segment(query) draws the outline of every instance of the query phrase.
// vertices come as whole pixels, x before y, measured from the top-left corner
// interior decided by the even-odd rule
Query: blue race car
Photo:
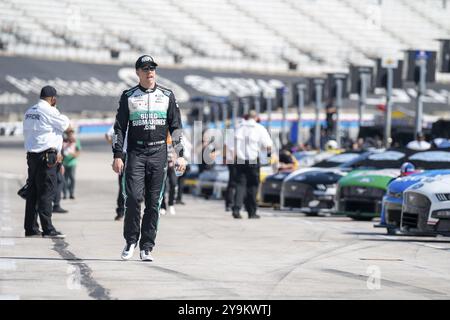
[[[388,234],[392,235],[396,234],[396,231],[400,229],[401,214],[403,199],[403,192],[409,187],[419,182],[425,181],[426,179],[443,175],[450,175],[450,170],[444,169],[439,170],[429,170],[422,172],[416,173],[403,177],[397,178],[391,181],[388,186],[387,191],[382,201],[381,216],[380,224],[373,226],[377,228],[386,228]]]

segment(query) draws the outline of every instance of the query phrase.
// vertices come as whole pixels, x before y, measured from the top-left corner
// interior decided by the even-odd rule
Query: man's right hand
[[[59,152],[57,155],[57,161],[58,163],[62,163],[63,161],[63,157],[61,153]]]
[[[123,172],[124,164],[121,158],[115,158],[112,165],[113,170],[117,173],[120,174]]]

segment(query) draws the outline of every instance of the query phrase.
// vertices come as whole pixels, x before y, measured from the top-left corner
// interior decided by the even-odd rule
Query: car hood
[[[437,177],[445,175],[450,175],[450,170],[430,170],[419,173],[415,173],[405,177],[401,177],[394,180],[388,185],[388,191],[392,193],[401,193],[408,188],[413,185],[417,183],[425,181],[432,177]]]
[[[412,191],[418,191],[426,194],[445,193],[450,193],[450,175],[446,175],[442,176],[430,177],[420,182],[415,184],[406,189],[405,192]]]
[[[227,170],[208,170],[203,172],[199,175],[198,179],[202,181],[228,181],[229,177],[229,171]]]
[[[398,177],[399,173],[399,169],[383,169],[381,170],[356,170],[351,172],[346,176],[339,180],[339,186],[360,186],[373,187],[382,189],[386,189],[390,181],[394,178]]]
[[[265,181],[282,181],[292,172],[280,172],[266,177]]]
[[[315,172],[320,172],[318,171],[325,172],[341,172],[338,167],[334,168],[324,168],[313,167],[309,168],[305,168],[299,169],[289,174],[285,179],[285,181],[289,181],[295,179],[297,176],[302,175],[306,173],[314,171]]]
[[[338,170],[312,170],[298,175],[288,181],[291,183],[295,182],[313,185],[316,184],[326,184],[324,185],[334,184],[346,174]]]

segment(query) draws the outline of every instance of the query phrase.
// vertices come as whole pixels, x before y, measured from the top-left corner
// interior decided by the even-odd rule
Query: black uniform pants
[[[256,214],[257,206],[256,200],[259,183],[259,164],[236,164],[236,191],[234,197],[234,201],[232,209],[234,213],[238,213],[244,203],[245,198],[245,203],[249,216]]]
[[[167,171],[168,193],[169,193],[168,202],[168,206],[172,206],[174,205],[175,195],[177,183],[177,177],[175,173],[175,168],[173,167],[169,167]],[[166,205],[166,198],[165,193],[164,191],[163,199],[161,207],[165,209],[167,208]]]
[[[141,147],[130,150],[127,154],[127,158],[125,170],[125,200],[126,206],[124,224],[124,237],[127,243],[136,243],[140,240],[139,245],[141,250],[147,249],[151,251],[154,248],[159,218],[159,211],[163,196],[167,167],[167,147],[165,143],[159,146],[153,146]],[[145,208],[141,223],[141,202],[145,201]]]
[[[227,164],[227,167],[229,171],[229,178],[226,191],[225,198],[225,205],[227,208],[232,206],[235,194],[236,188],[236,180],[237,182],[236,169],[237,165],[235,164]]]
[[[53,207],[52,203],[57,187],[57,167],[56,165],[50,168],[47,165],[45,158],[45,152],[39,153],[27,153],[28,175],[28,180],[29,187],[27,195],[26,202],[24,225],[24,229],[27,234],[36,233],[39,231],[39,225],[36,217],[39,216],[43,232],[47,234],[55,230],[51,220]]]

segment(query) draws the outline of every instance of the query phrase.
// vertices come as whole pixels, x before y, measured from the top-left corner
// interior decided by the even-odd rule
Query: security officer
[[[250,219],[261,218],[256,213],[257,207],[256,198],[259,185],[259,156],[261,151],[265,150],[270,157],[272,142],[270,135],[264,126],[256,122],[257,116],[256,112],[252,110],[248,115],[248,120],[243,122],[237,129],[235,133],[236,145],[234,150],[237,161],[236,166],[236,190],[232,210],[232,216],[237,219],[241,218],[240,211],[245,199],[248,213]]]
[[[62,162],[61,151],[63,140],[63,133],[69,126],[69,120],[67,116],[60,114],[56,107],[57,95],[56,89],[50,86],[46,86],[42,88],[40,95],[40,101],[26,111],[23,122],[24,145],[27,152],[28,176],[28,181],[29,187],[26,199],[25,219],[24,224],[26,238],[39,236],[55,238],[63,238],[66,236],[55,229],[51,221],[52,213],[52,202],[57,185],[57,173],[58,163]],[[39,226],[37,220],[37,215],[39,215],[43,232],[39,232]]]
[[[139,78],[139,84],[123,92],[120,100],[115,122],[112,148],[114,156],[113,169],[118,175],[125,169],[125,188],[126,200],[124,226],[124,236],[126,243],[121,256],[124,261],[131,258],[139,241],[141,261],[154,261],[151,252],[155,244],[156,235],[160,209],[167,171],[167,153],[166,138],[169,131],[171,135],[178,156],[175,165],[178,171],[183,172],[186,167],[186,161],[183,157],[182,134],[182,125],[179,107],[172,91],[156,83],[156,70],[157,64],[151,56],[143,55],[137,59],[135,65],[136,73]],[[128,134],[127,158],[125,166],[122,159],[124,139],[126,133]],[[141,226],[141,202],[145,199],[145,208]]]

